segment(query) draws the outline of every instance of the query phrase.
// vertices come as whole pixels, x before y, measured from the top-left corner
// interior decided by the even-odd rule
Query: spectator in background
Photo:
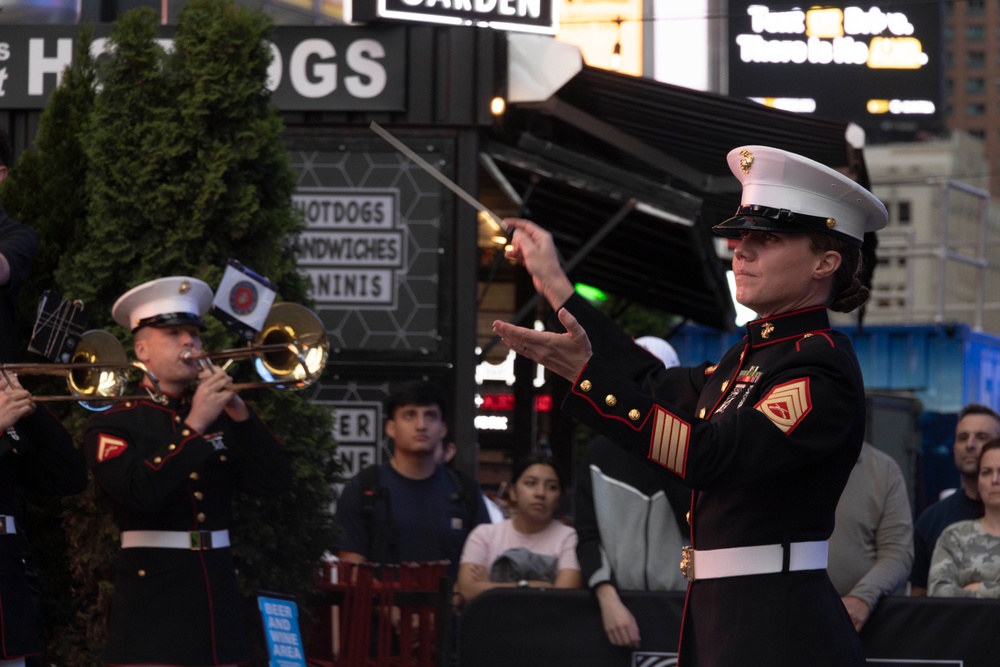
[[[982,446],[978,467],[977,479],[978,493],[984,507],[984,515],[980,519],[961,521],[944,528],[933,553],[929,579],[929,595],[939,597],[1000,598],[1000,440],[993,439]]]
[[[391,460],[365,468],[346,484],[337,504],[336,519],[344,531],[337,545],[340,559],[357,563],[366,561],[385,564],[450,560],[449,576],[454,580],[465,540],[471,530],[480,523],[489,523],[489,516],[477,484],[438,462],[447,433],[447,400],[443,390],[435,384],[414,380],[396,387],[387,400],[385,432],[393,444]]]
[[[590,444],[581,462],[575,492],[575,525],[579,540],[577,551],[584,581],[594,593],[600,607],[603,625],[609,641],[614,645],[638,647],[640,640],[638,624],[619,596],[618,590],[685,591],[688,584],[680,568],[664,562],[664,554],[676,554],[689,544],[686,515],[691,499],[691,491],[678,482],[665,478],[649,465],[628,454],[604,436],[598,436]],[[680,365],[677,353],[667,341],[647,335],[634,341],[670,368]]]
[[[959,414],[953,448],[956,467],[961,475],[961,486],[956,492],[927,508],[917,519],[914,530],[914,562],[910,577],[912,595],[919,596],[926,595],[931,557],[939,537],[944,529],[952,523],[975,519],[983,515],[983,506],[978,494],[977,472],[980,449],[985,442],[1000,437],[1000,415],[988,407],[980,404],[968,404]]]
[[[512,470],[512,482],[509,493],[513,510],[512,517],[500,523],[477,526],[469,536],[462,553],[457,589],[466,602],[486,590],[501,587],[578,588],[581,584],[580,568],[576,554],[577,538],[575,530],[555,519],[562,497],[563,477],[554,459],[547,454],[535,453],[517,462]]]
[[[907,491],[902,472],[894,459],[866,442],[837,505],[835,528],[830,540],[828,573],[859,633],[881,598],[899,591],[906,583],[913,560],[913,524]]]

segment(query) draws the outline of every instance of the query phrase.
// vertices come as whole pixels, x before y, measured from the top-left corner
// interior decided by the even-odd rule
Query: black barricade
[[[577,667],[631,667],[638,664],[650,667],[674,666],[684,595],[677,593],[622,592],[622,599],[637,619],[643,646],[636,651],[611,646],[606,639],[597,602],[588,591],[557,591],[537,589],[498,589],[486,592],[473,600],[462,614],[459,633],[460,667],[548,667],[561,664]],[[1000,643],[990,639],[993,628],[1000,628],[1000,601],[895,597],[883,600],[860,635],[870,664],[897,667],[994,667],[1000,664]]]

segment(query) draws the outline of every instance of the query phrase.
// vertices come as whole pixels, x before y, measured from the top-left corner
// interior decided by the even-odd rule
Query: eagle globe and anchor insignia
[[[259,296],[257,288],[252,282],[243,280],[234,285],[229,294],[229,304],[234,313],[238,315],[243,316],[250,314],[256,309],[259,301]]]

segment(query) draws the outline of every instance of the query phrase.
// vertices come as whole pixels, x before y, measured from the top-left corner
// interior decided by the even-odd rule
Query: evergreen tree
[[[157,43],[157,15],[145,8],[126,13],[113,27],[108,54],[95,69],[100,92],[93,96],[95,64],[80,52],[45,112],[36,147],[15,170],[20,178],[8,194],[20,219],[38,229],[44,252],[35,263],[35,286],[54,286],[67,297],[84,300],[92,326],[109,329],[125,341],[130,335],[110,321],[111,304],[129,287],[165,275],[190,275],[217,285],[228,258],[235,258],[274,281],[285,300],[303,303],[306,284],[296,270],[292,243],[302,224],[290,202],[296,181],[281,138],[281,118],[270,104],[265,82],[271,56],[266,40],[271,26],[261,13],[235,7],[232,0],[191,0],[181,14],[171,51]],[[272,499],[244,498],[235,506],[234,549],[244,590],[249,596],[261,588],[301,595],[311,584],[320,557],[333,540],[331,483],[338,473],[328,409],[309,403],[302,394],[263,388],[245,396],[284,442],[293,467],[293,489]],[[71,667],[98,664],[111,592],[116,535],[104,499],[92,484],[65,515],[74,581],[75,620],[67,626],[51,627],[50,662]],[[64,169],[71,173],[73,187],[66,186],[65,213],[55,214],[53,191],[42,190],[46,178]],[[208,350],[232,347],[236,339],[213,319],[203,337]],[[51,120],[73,92],[80,98],[77,116]]]

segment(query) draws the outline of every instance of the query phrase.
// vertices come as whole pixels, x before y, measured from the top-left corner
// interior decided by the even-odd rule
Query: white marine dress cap
[[[211,288],[204,282],[196,278],[185,276],[174,276],[153,280],[139,285],[131,289],[118,299],[112,309],[112,316],[117,323],[133,332],[145,326],[169,326],[183,324],[191,324],[204,330],[205,324],[202,317],[211,306],[213,295]]]
[[[741,204],[735,216],[713,227],[713,232],[719,236],[737,238],[745,230],[791,233],[817,232],[830,234],[858,246],[862,245],[865,233],[882,229],[889,222],[886,208],[872,193],[851,179],[835,170],[803,156],[771,147],[750,145],[736,148],[729,152],[727,159],[731,171],[742,184]]]

